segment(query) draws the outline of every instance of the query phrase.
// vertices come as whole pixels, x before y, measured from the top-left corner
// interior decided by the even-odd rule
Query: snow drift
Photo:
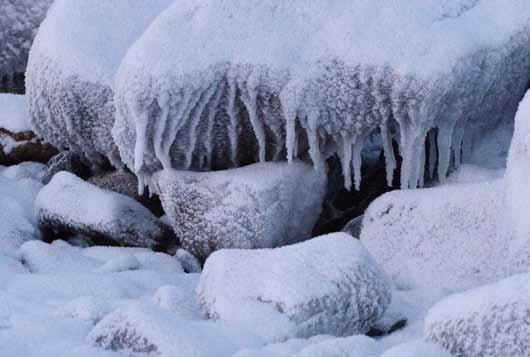
[[[37,133],[58,148],[66,148],[83,153],[95,163],[99,163],[102,156],[107,157],[115,164],[119,165],[119,159],[110,133],[114,120],[113,87],[114,75],[129,46],[138,38],[158,13],[168,6],[174,0],[155,0],[151,1],[119,0],[100,1],[96,0],[56,0],[39,30],[30,54],[27,75],[27,87],[32,125]]]
[[[29,51],[35,35],[39,26],[45,17],[48,9],[53,0],[2,0],[0,18],[0,91],[14,91],[23,93],[24,89],[24,84],[23,75],[26,69]]]
[[[317,0],[262,0],[210,1],[177,1],[162,13],[128,52],[116,76],[116,119],[113,136],[125,163],[139,175],[148,177],[161,168],[219,169],[259,161],[301,158],[308,152],[315,166],[320,169],[329,153],[338,153],[342,161],[346,187],[353,185],[349,177],[354,176],[356,188],[360,185],[361,151],[365,137],[375,131],[380,132],[385,152],[389,184],[397,164],[391,141],[396,140],[403,160],[401,187],[417,187],[423,184],[425,160],[429,157],[429,174],[444,180],[451,161],[458,166],[485,128],[494,128],[499,122],[511,120],[530,78],[526,63],[529,56],[530,24],[527,14],[529,0],[491,0],[411,1],[399,4],[389,0],[343,0],[325,4]],[[425,140],[430,142],[430,152],[425,152]]]

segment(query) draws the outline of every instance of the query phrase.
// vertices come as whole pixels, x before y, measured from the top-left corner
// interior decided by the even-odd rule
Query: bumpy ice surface
[[[102,156],[106,156],[117,165],[119,161],[110,133],[114,121],[113,82],[114,75],[129,46],[138,38],[158,13],[167,7],[174,0],[156,0],[152,1],[118,0],[101,1],[93,0],[56,0],[39,30],[30,54],[26,83],[30,106],[31,121],[37,133],[58,148],[67,148],[84,153],[97,164]]]
[[[274,249],[246,250],[223,250],[213,253],[206,262],[197,291],[201,311],[208,317],[218,320],[237,321],[269,340],[282,340],[289,337],[306,337],[322,334],[342,336],[366,332],[383,313],[391,300],[391,293],[386,279],[359,241],[344,233],[338,233],[312,239],[302,243]]]
[[[315,167],[321,168],[326,157],[335,152],[341,157],[346,186],[351,188],[353,175],[356,188],[360,185],[361,151],[365,137],[375,130],[380,132],[387,162],[388,180],[391,184],[396,161],[391,142],[396,139],[403,162],[401,182],[403,187],[422,186],[425,158],[431,156],[429,174],[444,180],[452,155],[457,166],[461,161],[462,146],[466,158],[485,128],[495,127],[500,121],[511,120],[530,78],[527,65],[530,22],[527,15],[529,0],[493,0],[409,1],[401,4],[390,0],[343,0],[325,4],[317,0],[177,1],[159,16],[129,51],[121,65],[116,78],[116,99],[117,115],[113,135],[125,163],[140,176],[148,176],[161,168],[220,168],[253,162],[303,156],[308,150]],[[425,152],[424,142],[431,142],[429,154]]]
[[[225,171],[202,173],[168,170],[164,170],[153,176],[153,185],[160,198],[165,211],[183,247],[200,258],[205,258],[215,250],[226,248],[270,248],[298,242],[309,238],[320,213],[326,187],[326,176],[316,172],[309,166],[302,163],[263,163]]]
[[[428,339],[443,346],[456,356],[467,357],[492,357],[505,356],[522,357],[527,356],[530,349],[529,331],[530,327],[530,273],[513,276],[493,284],[481,287],[448,297],[437,304],[430,310],[425,321],[425,334]]]

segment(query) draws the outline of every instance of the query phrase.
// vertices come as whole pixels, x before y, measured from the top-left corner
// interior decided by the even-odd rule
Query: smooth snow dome
[[[98,162],[98,155],[106,156],[118,166],[120,160],[115,151],[110,132],[114,121],[113,88],[114,75],[129,46],[139,37],[158,13],[167,7],[173,0],[138,1],[134,0],[56,0],[40,28],[31,51],[27,75],[27,85],[32,123],[37,133],[57,147],[66,148],[84,153],[93,161]]]
[[[5,94],[0,94],[0,128],[2,128],[15,133],[30,130],[29,121],[29,117],[25,97],[21,95]]]
[[[245,326],[271,342],[294,337],[307,337],[323,334],[343,336],[367,332],[375,321],[381,317],[391,300],[391,292],[386,278],[359,241],[344,233],[336,233],[315,238],[305,242],[273,249],[227,249],[214,252],[206,261],[197,291],[200,308],[206,317],[217,320],[233,321]]]
[[[530,307],[530,273],[513,276],[495,283],[457,294],[452,295],[436,304],[429,312],[425,320],[424,332],[428,339],[444,347],[456,356],[471,357],[496,357],[500,356],[521,357],[527,357],[530,350],[530,323],[529,319]]]
[[[497,0],[409,1],[404,3],[387,0],[345,0],[326,3],[316,0],[179,1],[162,13],[128,52],[116,76],[116,96],[117,114],[113,135],[125,163],[139,175],[149,175],[161,168],[223,168],[257,161],[289,159],[309,153],[316,167],[321,168],[325,157],[337,152],[342,159],[346,188],[360,185],[361,151],[366,136],[375,130],[381,131],[390,183],[396,163],[390,140],[399,141],[403,164],[401,182],[404,187],[421,187],[426,154],[422,147],[430,128],[439,128],[433,151],[438,157],[438,175],[441,181],[445,178],[453,150],[459,165],[462,143],[480,139],[477,126],[495,126],[499,121],[510,120],[530,78],[527,67],[530,22],[527,15],[529,0]]]
[[[513,262],[520,265],[521,271],[528,271],[530,268],[530,161],[530,90],[520,104],[515,120],[515,127],[514,134],[509,155],[507,168],[505,176],[507,213],[507,221],[511,228],[515,231],[516,239],[511,247],[512,253],[517,261]]]

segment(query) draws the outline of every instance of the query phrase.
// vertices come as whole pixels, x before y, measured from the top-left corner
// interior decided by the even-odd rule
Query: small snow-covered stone
[[[438,303],[429,311],[425,321],[424,333],[428,339],[444,347],[456,356],[461,357],[497,357],[501,356],[520,357],[527,357],[530,349],[530,273],[513,276],[498,282],[461,293],[452,295]]]
[[[202,269],[201,265],[197,258],[190,253],[184,249],[181,248],[176,251],[175,256],[182,266],[185,272],[190,273],[201,273]]]
[[[158,172],[153,178],[155,192],[159,194],[164,209],[171,221],[174,231],[181,241],[182,246],[200,259],[204,259],[215,250],[226,248],[270,248],[298,242],[309,238],[313,227],[320,213],[326,186],[325,176],[316,172],[308,165],[299,162],[291,164],[281,163],[260,163],[236,169],[206,173],[166,170]]]
[[[381,357],[452,357],[452,355],[441,347],[437,345],[419,340],[411,342],[403,343],[391,348],[382,354]]]
[[[237,321],[255,330],[269,340],[281,340],[291,337],[306,337],[322,334],[341,336],[367,332],[374,322],[380,318],[391,300],[391,291],[383,274],[360,242],[343,232],[315,238],[302,243],[274,249],[244,250],[222,250],[214,253],[206,262],[197,291],[201,310],[208,318]]]
[[[35,204],[37,217],[42,228],[86,235],[94,239],[100,239],[111,240],[121,245],[138,246],[151,248],[161,244],[167,244],[169,239],[172,235],[169,228],[158,220],[143,206],[131,198],[120,194],[98,188],[67,172],[60,172],[54,176],[50,183],[43,188],[37,197]]]
[[[64,317],[82,320],[95,324],[98,322],[109,313],[111,308],[105,300],[91,296],[83,296],[73,300],[58,310],[57,314]]]

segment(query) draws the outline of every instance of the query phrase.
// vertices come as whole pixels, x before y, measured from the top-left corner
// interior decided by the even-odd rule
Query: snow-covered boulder
[[[2,0],[0,18],[0,92],[8,91],[20,93],[24,93],[24,73],[26,69],[29,51],[38,28],[43,19],[45,18],[47,11],[53,0]]]
[[[259,338],[235,326],[226,323],[206,321],[191,321],[178,318],[165,310],[152,305],[140,304],[135,304],[117,310],[110,314],[97,324],[86,339],[90,344],[117,351],[122,351],[135,355],[165,357],[183,356],[204,357],[230,357],[240,349],[259,346],[263,343]]]
[[[437,304],[429,311],[425,321],[424,333],[428,339],[444,347],[456,356],[461,357],[496,357],[500,356],[521,357],[527,357],[530,350],[530,272],[514,276],[490,285],[484,286],[448,297]]]
[[[359,241],[344,233],[337,233],[315,238],[299,244],[273,249],[243,250],[220,250],[211,255],[206,262],[197,291],[200,307],[205,316],[212,319],[234,321],[247,326],[269,340],[283,340],[290,337],[306,337],[322,334],[341,336],[367,332],[374,322],[380,318],[391,300],[391,292],[385,277]]]
[[[164,170],[154,175],[152,185],[155,192],[159,194],[162,204],[183,247],[202,260],[216,250],[226,248],[270,248],[298,242],[309,238],[313,227],[319,216],[326,187],[326,177],[303,163],[261,163],[240,168],[221,171],[200,173],[184,171]]]
[[[515,119],[515,129],[508,160],[507,168],[505,176],[507,213],[506,221],[513,231],[515,235],[515,239],[510,248],[510,259],[508,269],[515,271],[526,272],[530,271],[530,155],[530,90],[521,103]]]
[[[448,351],[437,345],[432,343],[425,342],[420,340],[411,342],[403,343],[391,348],[382,354],[381,357],[453,357]]]
[[[116,76],[116,119],[113,136],[125,163],[140,176],[149,176],[161,168],[216,169],[262,161],[309,155],[319,169],[329,154],[338,153],[342,161],[346,187],[351,187],[352,165],[356,188],[360,185],[361,151],[365,138],[373,131],[380,130],[387,161],[389,183],[396,165],[390,138],[400,142],[399,150],[403,158],[401,181],[403,187],[415,187],[422,184],[424,161],[429,156],[422,147],[431,128],[437,128],[437,135],[430,135],[432,157],[438,155],[438,176],[444,180],[453,151],[458,165],[463,141],[466,149],[481,138],[481,129],[495,127],[499,121],[511,120],[530,78],[528,68],[530,22],[527,15],[528,1],[418,0],[397,3],[393,0],[340,0],[332,3],[315,0],[249,0],[219,1],[177,1],[159,16],[127,53]]]
[[[405,288],[416,286],[450,288],[469,288],[497,280],[502,271],[500,267],[506,259],[506,251],[511,239],[502,228],[502,200],[503,184],[501,179],[487,182],[452,184],[428,189],[395,191],[385,194],[374,201],[365,212],[361,234],[361,241],[382,267],[398,285]]]
[[[100,164],[102,156],[109,158],[115,165],[120,163],[110,132],[114,121],[113,82],[114,75],[129,46],[138,38],[158,13],[168,6],[173,0],[138,1],[134,0],[56,0],[39,30],[29,56],[26,84],[30,108],[31,122],[38,135],[42,137],[59,148],[82,152],[95,164]]]
[[[139,203],[127,196],[101,189],[86,182],[74,175],[66,172],[59,172],[40,192],[35,201],[35,210],[41,227],[48,230],[70,233],[82,234],[95,239],[111,240],[121,245],[148,247],[152,248],[161,245],[169,244],[168,240],[172,235],[169,227],[161,222]]]

